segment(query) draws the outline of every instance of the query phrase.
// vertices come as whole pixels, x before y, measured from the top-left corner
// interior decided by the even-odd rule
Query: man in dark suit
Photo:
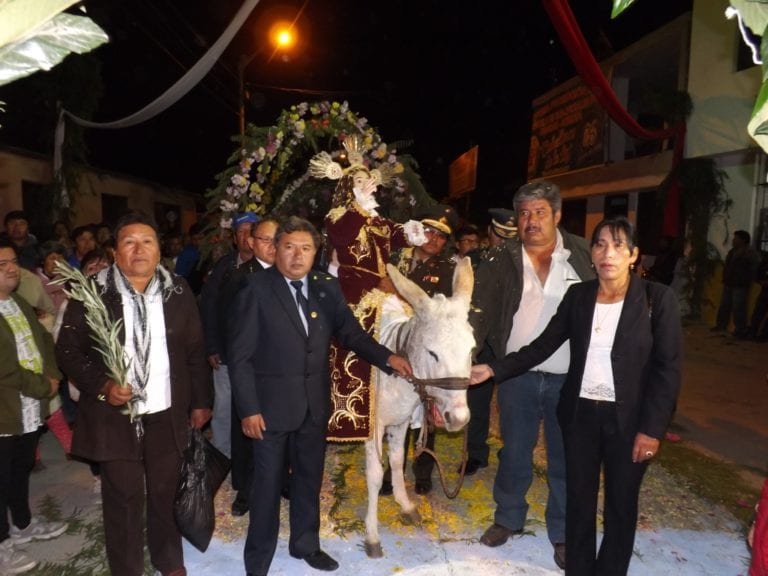
[[[224,312],[228,323],[230,317],[230,308],[237,293],[247,281],[248,275],[268,269],[274,264],[275,254],[274,238],[278,221],[268,218],[253,224],[248,242],[254,257],[237,269],[223,289],[221,299],[228,303]],[[233,488],[238,492],[230,510],[234,516],[242,516],[248,512],[248,503],[252,473],[251,441],[243,434],[234,398],[230,390],[232,421],[230,422],[232,458],[231,479]],[[227,323],[226,335],[230,329]]]
[[[211,443],[229,458],[232,458],[231,443],[231,391],[227,367],[226,348],[226,324],[230,302],[226,297],[227,287],[237,270],[253,258],[253,252],[249,244],[252,226],[260,219],[254,212],[246,212],[237,215],[233,220],[232,226],[234,233],[234,249],[223,256],[217,261],[202,288],[200,295],[201,318],[203,323],[207,360],[213,371],[214,397],[214,406],[210,425],[212,434]]]
[[[267,575],[276,546],[279,528],[280,497],[286,449],[291,470],[290,481],[291,506],[289,552],[294,557],[302,559],[315,569],[331,571],[338,568],[338,563],[321,549],[319,543],[319,497],[324,465],[326,427],[331,411],[329,352],[331,338],[383,370],[393,370],[405,377],[413,373],[408,362],[377,343],[362,330],[347,305],[336,280],[324,273],[310,271],[321,238],[311,223],[293,216],[280,224],[275,236],[276,248],[275,267],[251,276],[237,297],[233,309],[229,357],[233,393],[244,434],[252,439],[254,463],[250,500],[250,521],[244,556],[247,574]]]

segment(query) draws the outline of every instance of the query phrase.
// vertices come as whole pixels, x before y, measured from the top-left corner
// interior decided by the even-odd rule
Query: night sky
[[[120,130],[89,130],[85,134],[90,164],[201,193],[212,186],[234,148],[231,138],[238,133],[236,65],[241,54],[250,54],[262,47],[265,23],[300,12],[297,22],[302,44],[287,58],[258,56],[247,69],[246,80],[261,102],[246,109],[247,120],[261,126],[273,125],[282,108],[304,101],[348,99],[351,109],[370,120],[387,142],[412,140],[414,145],[405,151],[415,156],[429,194],[438,199],[446,194],[448,163],[473,145],[480,145],[478,188],[469,208],[474,214],[489,205],[502,205],[525,179],[532,99],[575,74],[539,1],[393,0],[386,2],[343,0],[307,0],[303,3],[262,0],[210,74],[176,105],[144,125]],[[112,41],[84,59],[101,67],[103,88],[93,120],[109,122],[137,111],[167,89],[207,51],[241,5],[241,0],[93,0],[85,3],[89,15],[108,32]],[[573,0],[570,4],[597,58],[605,58],[689,9],[692,1],[640,0],[616,21],[610,21],[611,0]],[[2,144],[48,152],[54,126],[46,124],[53,112],[43,115],[63,83],[53,70],[0,88],[0,99],[7,102],[0,135]],[[65,108],[74,109],[85,93],[98,94],[97,82],[85,81],[65,95]],[[55,85],[43,100],[41,84]]]

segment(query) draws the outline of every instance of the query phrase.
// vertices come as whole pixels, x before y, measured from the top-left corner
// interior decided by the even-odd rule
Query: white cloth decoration
[[[422,246],[427,240],[424,230],[424,226],[420,221],[412,220],[408,220],[403,226],[409,244],[413,246]]]

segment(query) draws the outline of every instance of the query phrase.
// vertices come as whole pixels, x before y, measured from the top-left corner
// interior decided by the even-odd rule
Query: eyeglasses
[[[437,236],[441,238],[446,238],[447,240],[447,235],[444,233],[436,229],[429,227],[425,227],[423,232],[427,235],[433,236]]]
[[[255,235],[254,234],[253,238],[256,239],[265,244],[270,244],[274,243],[274,238],[272,237],[266,237]]]

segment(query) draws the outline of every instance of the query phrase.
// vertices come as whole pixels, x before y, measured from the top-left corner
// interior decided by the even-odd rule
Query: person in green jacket
[[[16,247],[9,240],[0,240],[0,574],[19,574],[35,568],[36,563],[15,547],[33,540],[45,540],[64,534],[67,525],[59,522],[46,522],[32,517],[29,502],[29,481],[41,429],[48,412],[48,399],[56,393],[61,375],[55,363],[52,338],[39,322],[33,308],[14,292],[19,284],[20,270]]]

